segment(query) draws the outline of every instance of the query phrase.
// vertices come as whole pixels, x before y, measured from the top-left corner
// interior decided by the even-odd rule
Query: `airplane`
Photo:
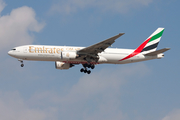
[[[64,46],[60,46],[38,45],[25,45],[16,47],[10,50],[8,53],[11,56],[18,59],[21,63],[21,67],[24,67],[23,60],[40,61],[54,61],[55,63],[55,68],[58,69],[65,70],[63,69],[68,69],[78,64],[82,64],[83,68],[79,70],[90,75],[91,71],[87,69],[94,69],[95,65],[102,64],[124,64],[138,62],[155,59],[160,59],[164,57],[163,53],[170,49],[171,48],[166,48],[158,50],[156,50],[159,42],[161,38],[164,31],[164,28],[158,28],[155,32],[150,35],[138,48],[134,49],[127,49],[109,48],[115,41],[118,38],[123,35],[124,35],[124,33],[120,33],[117,35],[110,38],[88,47],[82,47]]]

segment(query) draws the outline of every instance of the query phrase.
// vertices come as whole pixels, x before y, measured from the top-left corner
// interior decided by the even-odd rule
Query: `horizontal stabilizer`
[[[162,53],[167,52],[165,51],[170,50],[170,48],[166,48],[162,49],[152,52],[145,54],[145,56],[154,56],[159,54]]]

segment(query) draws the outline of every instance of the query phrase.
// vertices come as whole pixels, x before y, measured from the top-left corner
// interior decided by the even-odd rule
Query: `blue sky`
[[[60,0],[46,0],[46,2],[31,0],[17,0],[12,2],[12,0],[0,0],[0,52],[1,56],[0,61],[0,119],[13,120],[22,120],[26,119],[41,120],[109,120],[109,119],[118,120],[179,120],[180,116],[180,98],[179,94],[180,88],[180,77],[179,70],[180,66],[179,45],[179,31],[180,25],[179,6],[180,2],[177,0],[123,0],[68,0],[64,1]],[[112,47],[123,48],[137,48],[149,35],[155,31],[158,27],[164,27],[165,29],[160,43],[158,49],[170,46],[171,50],[165,53],[165,57],[163,59],[123,65],[97,65],[90,75],[84,74],[79,71],[82,66],[79,65],[68,70],[59,70],[55,69],[54,62],[46,62],[24,61],[25,67],[21,69],[19,61],[7,55],[8,50],[16,46],[28,44],[57,45],[82,46],[88,46],[113,36],[124,31],[125,35],[116,40]]]

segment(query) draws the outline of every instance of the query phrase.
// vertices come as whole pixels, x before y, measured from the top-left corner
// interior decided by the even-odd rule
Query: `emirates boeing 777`
[[[92,72],[87,68],[92,69],[94,69],[96,64],[122,64],[131,63],[149,60],[154,59],[159,59],[164,57],[164,52],[170,49],[171,48],[166,48],[158,50],[156,50],[159,42],[161,38],[164,31],[164,28],[159,28],[151,35],[136,49],[125,49],[111,48],[107,48],[110,46],[114,43],[116,39],[123,35],[125,33],[121,33],[115,36],[88,47],[84,47],[62,46],[58,46],[36,45],[27,45],[16,47],[10,50],[8,53],[11,56],[18,59],[21,63],[21,67],[24,67],[23,60],[44,61],[54,61],[56,69],[68,69],[78,64],[82,64],[83,68],[79,71],[89,74]]]

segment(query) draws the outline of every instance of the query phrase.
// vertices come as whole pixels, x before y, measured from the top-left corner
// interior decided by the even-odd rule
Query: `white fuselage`
[[[56,46],[38,45],[24,45],[26,46],[22,46],[16,47],[8,52],[9,55],[18,59],[23,60],[43,61],[58,61],[62,62],[75,64],[86,63],[87,61],[81,59],[77,59],[74,57],[70,57],[75,55],[78,50],[82,49],[85,47],[80,47],[62,46]],[[107,48],[102,52],[98,54],[99,58],[98,62],[92,64],[100,64],[104,63],[111,64],[121,64],[137,62],[153,59],[162,58],[157,56],[144,56],[144,55],[140,53],[130,58],[125,60],[120,60],[131,54],[135,50],[131,49],[125,49],[111,48]]]

